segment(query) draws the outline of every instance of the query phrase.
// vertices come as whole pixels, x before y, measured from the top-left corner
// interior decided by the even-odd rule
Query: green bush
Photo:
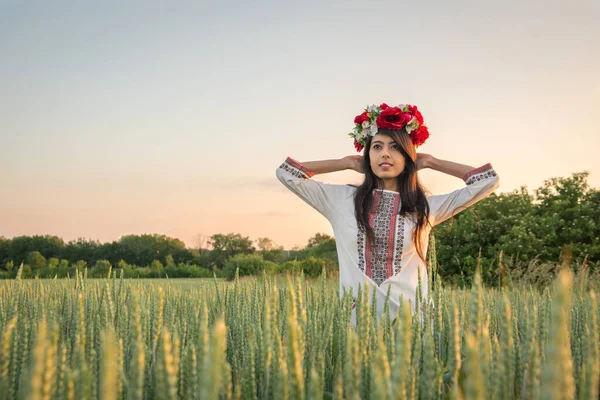
[[[201,266],[191,265],[181,263],[177,265],[173,264],[168,266],[164,270],[164,272],[168,278],[213,278],[213,272]]]
[[[239,254],[238,255],[231,257],[226,263],[223,271],[225,276],[228,280],[233,280],[235,277],[236,269],[239,269],[239,276],[259,275],[263,270],[268,273],[275,273],[277,269],[277,265],[273,262],[264,260],[261,254]]]
[[[111,270],[111,265],[109,261],[105,260],[97,260],[93,268],[88,272],[88,276],[92,278],[106,278],[108,275],[110,268]]]
[[[288,273],[295,274],[299,273],[302,269],[301,263],[300,262],[295,260],[290,260],[292,261],[287,261],[277,266],[277,273]]]
[[[302,270],[305,276],[314,278],[321,275],[324,267],[329,272],[337,269],[337,264],[333,261],[329,259],[324,259],[312,256],[306,258],[301,260],[293,260],[287,261],[277,266],[276,272],[281,274],[285,273],[289,273],[293,275],[299,274]]]
[[[334,263],[330,260],[323,259],[311,256],[299,262],[301,268],[306,276],[315,278],[321,275],[323,269],[330,270],[333,268]]]

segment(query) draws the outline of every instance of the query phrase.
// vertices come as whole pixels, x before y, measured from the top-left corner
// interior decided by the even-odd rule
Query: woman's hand
[[[417,158],[416,163],[417,171],[423,169],[428,168],[430,167],[430,163],[434,158],[434,157],[428,154],[424,153],[417,153]]]
[[[359,155],[350,155],[352,156],[347,156],[342,159],[346,164],[348,168],[360,173],[364,173],[363,169],[362,168],[362,162],[363,156]]]

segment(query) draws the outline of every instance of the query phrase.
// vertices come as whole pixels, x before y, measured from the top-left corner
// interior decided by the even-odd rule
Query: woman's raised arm
[[[449,161],[438,159],[428,154],[422,153],[418,153],[417,158],[417,170],[428,168],[460,178],[462,178],[469,172],[476,168],[474,167]]]
[[[330,220],[334,212],[336,206],[344,196],[348,195],[349,189],[348,185],[333,184],[321,182],[310,179],[317,174],[339,171],[351,168],[351,163],[345,158],[337,160],[327,160],[307,162],[300,162],[288,156],[287,158],[276,170],[276,175],[280,182],[299,197]]]
[[[362,173],[361,162],[362,156],[358,155],[352,155],[339,159],[335,159],[315,161],[303,162],[302,163],[305,167],[311,170],[315,174],[319,174],[335,172],[350,169],[357,171]]]
[[[437,225],[447,219],[473,205],[482,199],[490,195],[493,191],[499,187],[499,179],[498,175],[490,163],[477,168],[470,166],[443,160],[439,160],[431,156],[426,155],[420,160],[424,168],[430,168],[460,178],[465,182],[466,186],[446,194],[432,195],[427,198],[430,208],[430,219],[433,225]]]

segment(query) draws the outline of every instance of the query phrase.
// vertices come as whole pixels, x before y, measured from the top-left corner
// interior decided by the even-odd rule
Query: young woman
[[[416,106],[406,105],[391,107],[384,103],[369,106],[354,120],[355,126],[351,136],[358,152],[364,148],[363,155],[348,156],[341,159],[305,162],[301,162],[289,157],[276,169],[276,176],[286,187],[328,219],[331,223],[336,241],[340,272],[340,298],[344,287],[356,296],[359,283],[369,282],[369,286],[377,292],[378,315],[381,316],[388,288],[391,287],[390,316],[393,320],[398,312],[400,294],[411,303],[414,312],[418,269],[420,270],[423,298],[428,300],[428,287],[426,255],[431,228],[488,196],[499,186],[499,177],[489,163],[478,168],[439,159],[427,154],[416,152],[416,148],[424,143],[430,135]],[[430,168],[463,179],[465,187],[446,194],[427,195],[419,182],[417,171]],[[317,174],[339,171],[350,168],[365,175],[364,182],[359,186],[323,183],[309,178]],[[356,319],[354,304],[351,321],[355,327]]]

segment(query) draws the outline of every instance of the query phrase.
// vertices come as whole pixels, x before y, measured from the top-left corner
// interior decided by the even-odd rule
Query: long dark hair
[[[399,145],[399,149],[405,158],[405,166],[403,171],[397,178],[400,195],[401,205],[400,214],[404,216],[410,214],[416,216],[416,223],[413,233],[413,241],[419,256],[427,265],[420,237],[429,219],[430,208],[426,198],[425,191],[418,180],[416,163],[417,153],[409,135],[404,128],[400,130],[383,129],[379,128],[378,134],[389,136]],[[368,243],[374,243],[374,230],[368,223],[373,201],[372,191],[377,188],[378,183],[382,184],[381,179],[375,175],[371,168],[369,151],[373,137],[368,136],[365,146],[362,163],[365,179],[363,183],[357,188],[354,199],[355,209],[355,214],[359,228],[366,232]]]

